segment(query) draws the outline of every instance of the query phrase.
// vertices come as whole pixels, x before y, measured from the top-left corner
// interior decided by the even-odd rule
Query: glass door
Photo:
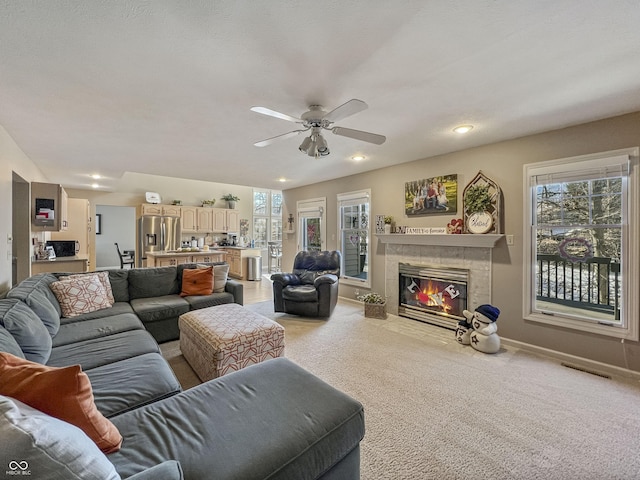
[[[321,251],[326,249],[325,245],[326,229],[324,218],[324,214],[326,201],[324,198],[298,202],[299,233],[298,236],[298,249],[304,251]]]

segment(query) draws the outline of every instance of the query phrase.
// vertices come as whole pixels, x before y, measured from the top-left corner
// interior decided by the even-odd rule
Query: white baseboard
[[[620,367],[572,355],[510,339],[501,337],[501,342],[506,346],[511,346],[526,351],[557,359],[558,360],[579,367],[583,367],[588,370],[601,374],[630,378],[636,381],[640,381],[640,372],[635,371]]]

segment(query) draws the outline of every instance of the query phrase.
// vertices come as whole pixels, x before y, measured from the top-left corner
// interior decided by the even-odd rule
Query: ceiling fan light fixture
[[[318,134],[317,137],[316,143],[317,151],[321,156],[325,156],[329,155],[330,152],[325,138],[320,134]]]
[[[311,136],[309,137],[305,137],[301,144],[299,148],[300,151],[304,153],[308,153],[309,150],[312,143],[312,141]]]

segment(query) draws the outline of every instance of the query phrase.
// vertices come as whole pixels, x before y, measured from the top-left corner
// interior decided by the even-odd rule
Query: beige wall
[[[406,218],[403,209],[403,194],[405,181],[447,174],[457,174],[459,187],[458,198],[460,206],[462,189],[480,170],[502,188],[505,206],[505,233],[515,237],[514,245],[508,247],[503,239],[493,251],[493,270],[492,303],[502,310],[498,322],[500,336],[605,363],[640,371],[640,344],[632,342],[622,344],[619,340],[526,322],[522,319],[523,275],[523,179],[523,164],[636,146],[640,145],[640,112],[596,122],[416,161],[375,171],[285,191],[284,198],[287,212],[295,212],[296,201],[319,197],[327,197],[327,248],[337,248],[337,194],[367,188],[372,190],[372,215],[393,215],[398,224],[414,226],[444,226],[455,215]],[[384,246],[374,238],[372,242],[373,257],[371,266],[372,290],[384,293]],[[285,271],[296,253],[296,235],[288,234],[283,243],[283,264]],[[354,289],[343,285],[340,289],[341,296],[354,298]],[[640,235],[640,225],[634,225],[633,230]],[[455,218],[462,217],[460,208]]]

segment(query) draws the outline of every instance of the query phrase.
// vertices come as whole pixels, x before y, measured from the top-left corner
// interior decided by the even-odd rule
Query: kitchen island
[[[33,260],[31,264],[31,275],[47,272],[50,273],[80,273],[88,271],[88,255],[75,255],[77,256],[59,257],[53,259]]]
[[[182,264],[203,262],[201,263],[205,263],[225,261],[227,253],[226,251],[217,249],[211,249],[207,251],[173,252],[147,252],[146,266],[151,267],[174,266]]]

